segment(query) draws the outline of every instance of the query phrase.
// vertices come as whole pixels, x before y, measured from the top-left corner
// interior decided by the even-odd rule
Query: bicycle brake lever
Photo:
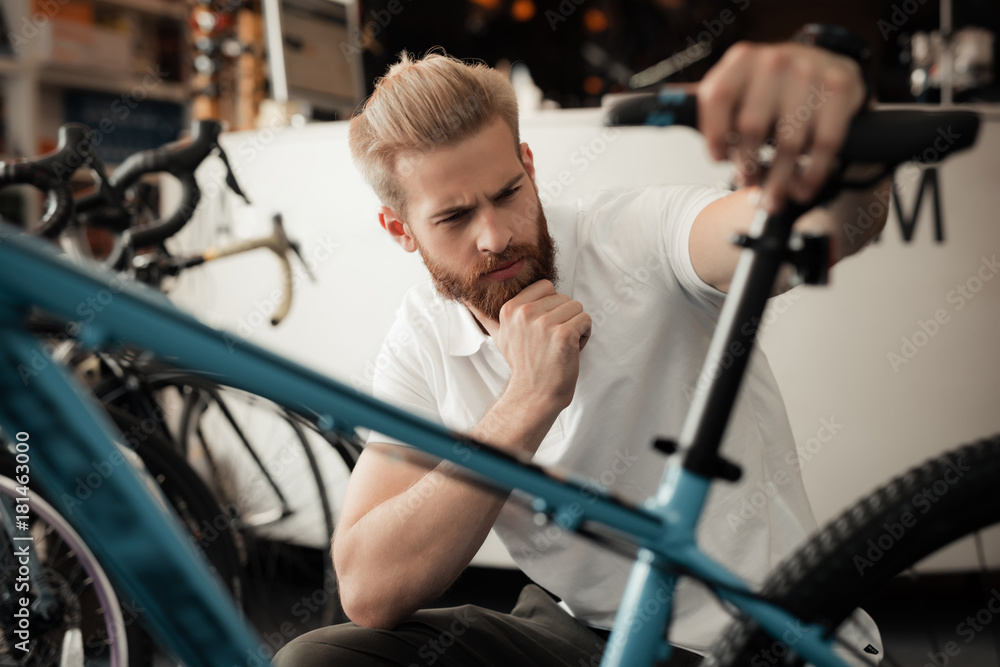
[[[248,205],[252,205],[245,193],[241,189],[236,179],[227,156],[220,144],[216,143],[215,148],[226,169],[226,183],[234,193],[242,197]]]
[[[289,240],[288,244],[290,248],[294,253],[303,267],[308,277],[310,278],[311,282],[316,282],[316,277],[311,268],[305,260],[300,249],[300,244]]]
[[[276,228],[276,233],[280,233],[282,243],[285,247],[285,255],[289,249],[292,251],[301,263],[306,273],[312,282],[316,282],[316,277],[302,255],[298,242],[290,240],[284,230],[282,215],[279,213],[274,215],[273,221]]]

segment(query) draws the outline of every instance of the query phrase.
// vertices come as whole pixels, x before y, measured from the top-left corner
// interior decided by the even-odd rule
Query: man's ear
[[[392,209],[384,205],[379,207],[379,211],[378,216],[380,224],[401,247],[407,252],[411,253],[416,251],[417,247],[408,224]]]
[[[535,180],[535,170],[533,162],[533,154],[527,143],[522,142],[520,145],[521,160],[530,179],[533,181]]]

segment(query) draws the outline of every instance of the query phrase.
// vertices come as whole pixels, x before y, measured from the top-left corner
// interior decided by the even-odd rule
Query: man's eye
[[[446,218],[440,220],[439,223],[457,222],[466,216],[468,212],[466,211],[460,211]]]
[[[497,201],[509,199],[515,195],[520,188],[520,186],[509,189],[501,194],[497,197]]]

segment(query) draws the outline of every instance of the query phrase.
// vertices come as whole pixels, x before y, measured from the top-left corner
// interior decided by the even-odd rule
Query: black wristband
[[[872,56],[871,51],[866,40],[856,33],[843,27],[816,23],[804,25],[793,37],[793,41],[804,44],[813,45],[850,58],[859,64],[865,88],[865,105],[870,101],[873,93],[872,70]]]

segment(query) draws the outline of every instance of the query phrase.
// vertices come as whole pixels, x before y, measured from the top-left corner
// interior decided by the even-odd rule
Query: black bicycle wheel
[[[1000,435],[953,450],[915,468],[867,496],[818,533],[774,571],[765,584],[760,595],[804,621],[818,623],[832,633],[859,607],[876,598],[894,577],[941,548],[1000,521]],[[786,643],[764,633],[753,620],[741,616],[726,629],[712,655],[705,661],[705,667],[742,667],[768,664],[801,665],[794,657],[794,641]]]
[[[143,430],[131,426],[131,434],[155,435],[170,443],[172,450],[195,466],[199,477],[219,503],[229,511],[244,569],[244,608],[257,610],[258,621],[266,625],[273,621],[267,610],[282,577],[309,583],[314,589],[307,604],[320,606],[319,624],[326,625],[346,620],[341,607],[328,546],[337,518],[325,477],[344,483],[360,455],[361,443],[353,433],[324,432],[308,419],[264,399],[172,368],[129,356],[113,359],[105,358],[99,375],[91,381],[95,392],[110,413],[117,409],[141,419]],[[317,502],[326,536],[318,550],[294,528],[303,524],[298,512],[312,508]],[[290,477],[287,462],[301,460],[313,484],[302,485],[301,476]],[[325,446],[332,447],[340,462],[325,462],[322,472],[315,453]],[[302,498],[303,488],[315,492],[315,500]],[[175,415],[175,428],[169,428],[164,414]],[[240,473],[234,473],[234,462],[244,466]],[[285,492],[294,488],[296,498],[286,497]]]
[[[127,438],[127,442],[141,460],[150,476],[157,484],[164,497],[190,533],[194,542],[206,556],[211,568],[226,585],[238,606],[242,605],[245,588],[244,571],[241,562],[232,512],[218,504],[211,492],[186,461],[176,453],[173,446],[156,433],[149,434],[135,427],[141,424],[141,420],[113,406],[104,406],[123,433],[140,434]]]
[[[319,600],[321,626],[346,621],[339,599],[332,562],[325,544],[318,561],[310,557],[313,548],[282,544],[284,540],[268,534],[268,527],[277,528],[301,509],[301,499],[293,504],[284,496],[280,480],[273,478],[256,452],[262,443],[270,443],[274,455],[274,446],[296,458],[301,455],[305,458],[323,521],[327,544],[331,538],[336,522],[324,478],[310,441],[310,433],[322,438],[338,454],[344,465],[342,472],[350,473],[360,453],[360,444],[346,435],[320,432],[313,423],[258,396],[193,379],[173,378],[170,382],[183,397],[178,439],[181,450],[189,454],[195,448],[207,459],[218,494],[237,508],[247,546],[248,578],[255,582],[254,590],[248,590],[248,597],[257,600],[258,614],[262,614],[274,592],[268,582],[279,581],[277,568],[286,576],[292,575],[310,579],[316,563],[321,562],[321,577],[316,594]],[[248,495],[235,489],[231,473],[225,475],[216,459],[216,451],[233,451],[234,446],[247,461],[255,465],[252,483],[259,490],[252,495],[255,501],[271,498],[271,519],[262,523],[253,520],[253,514],[235,500]],[[247,488],[247,479],[239,482]],[[267,514],[258,510],[258,516]]]

